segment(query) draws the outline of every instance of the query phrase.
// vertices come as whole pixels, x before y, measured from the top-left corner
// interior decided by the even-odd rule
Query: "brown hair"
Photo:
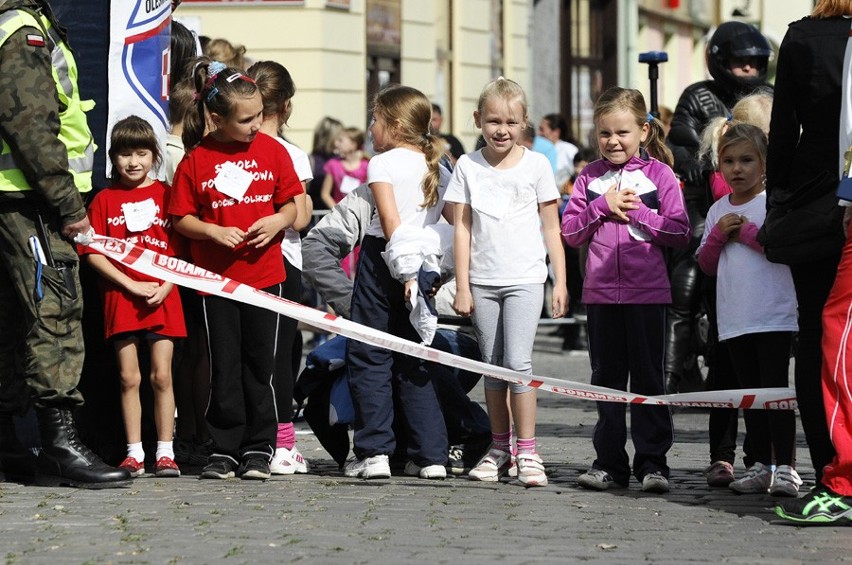
[[[224,118],[228,118],[234,109],[236,99],[250,97],[258,93],[258,87],[252,79],[246,76],[242,70],[234,67],[227,67],[217,61],[199,63],[195,67],[192,78],[196,96],[196,112],[190,112],[186,117],[182,139],[187,152],[196,147],[203,137],[206,117],[205,110],[210,113],[215,113]]]
[[[204,49],[204,54],[214,60],[221,61],[230,67],[235,67],[241,70],[245,70],[245,60],[244,56],[246,52],[245,46],[239,45],[234,45],[226,39],[222,38],[216,38],[209,41]]]
[[[251,65],[247,71],[247,75],[255,81],[263,101],[263,113],[265,117],[279,115],[280,123],[286,124],[289,114],[285,109],[286,103],[295,95],[296,87],[288,70],[282,65],[273,61],[260,61]]]
[[[819,0],[816,4],[812,13],[812,17],[820,19],[843,16],[846,15],[852,15],[852,0]]]
[[[366,137],[364,131],[358,128],[354,127],[346,127],[339,131],[338,136],[342,135],[348,138],[355,144],[358,149],[362,148],[365,142]]]
[[[113,127],[110,138],[110,147],[108,154],[112,165],[111,180],[117,183],[120,179],[120,175],[115,165],[116,157],[123,152],[140,149],[146,149],[152,152],[154,168],[158,169],[162,163],[163,157],[159,144],[158,138],[151,125],[144,119],[135,115],[131,115],[116,122]]]
[[[328,155],[332,155],[334,151],[334,141],[339,131],[343,128],[343,124],[338,119],[327,116],[321,119],[315,127],[314,131],[312,147],[312,152]]]
[[[387,125],[388,131],[392,140],[420,148],[425,155],[428,169],[422,182],[424,201],[420,206],[433,207],[438,203],[438,190],[440,181],[439,162],[444,152],[441,141],[430,132],[432,108],[431,103],[421,91],[410,87],[399,85],[390,85],[379,91],[374,98],[373,114],[381,117]]]
[[[662,122],[648,113],[646,104],[642,93],[638,90],[619,87],[611,87],[602,93],[595,104],[593,116],[594,122],[598,123],[601,117],[610,113],[627,111],[633,114],[636,120],[636,124],[641,128],[644,123],[649,123],[649,131],[643,147],[651,156],[671,167],[674,160],[671,151],[665,144],[665,133]]]

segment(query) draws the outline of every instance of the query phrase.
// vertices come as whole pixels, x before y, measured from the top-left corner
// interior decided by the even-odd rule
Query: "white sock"
[[[135,459],[140,462],[144,462],[145,455],[141,441],[136,443],[131,443],[127,444],[127,456]]]
[[[169,458],[173,460],[175,456],[173,446],[173,441],[158,441],[156,451],[156,459],[158,460],[164,456]]]

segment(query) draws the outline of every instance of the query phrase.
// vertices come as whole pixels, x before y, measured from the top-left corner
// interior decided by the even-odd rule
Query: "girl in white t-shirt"
[[[766,197],[764,186],[767,143],[765,134],[759,127],[741,122],[732,126],[721,136],[718,149],[720,171],[733,192],[715,202],[707,214],[705,231],[698,252],[699,265],[706,274],[717,277],[716,298],[719,340],[726,342],[740,386],[744,388],[787,387],[792,334],[797,331],[797,305],[791,272],[788,266],[769,262],[755,236],[766,218]],[[776,496],[796,496],[802,482],[795,470],[795,417],[793,411],[748,409],[744,413],[751,454],[755,461],[743,477],[730,483],[729,487],[737,493],[769,493]],[[773,454],[777,467],[773,473],[771,466]]]
[[[369,160],[367,181],[375,200],[376,212],[362,242],[351,302],[351,320],[417,342],[421,340],[410,322],[405,298],[414,288],[417,279],[400,282],[393,277],[381,254],[396,229],[403,225],[423,228],[438,221],[444,207],[440,186],[439,161],[443,153],[442,142],[430,133],[431,103],[420,91],[409,87],[393,85],[379,91],[374,102],[371,130],[374,149],[381,153]],[[394,392],[398,393],[401,416],[399,430],[407,432],[406,474],[428,479],[445,478],[448,448],[446,429],[433,385],[421,360],[349,339],[347,346],[347,363],[355,412],[353,447],[356,459],[346,465],[345,476],[366,478],[386,478],[390,476],[389,456],[393,455],[397,446],[394,431]]]
[[[532,351],[544,295],[544,282],[547,277],[546,252],[550,259],[555,276],[552,300],[552,317],[562,317],[567,307],[566,275],[558,214],[559,195],[550,164],[547,158],[516,144],[528,120],[525,94],[517,83],[500,77],[484,87],[473,117],[487,144],[481,150],[462,156],[458,161],[445,196],[446,202],[454,202],[456,294],[454,308],[460,315],[472,317],[484,361],[528,374],[532,373]],[[518,480],[527,487],[547,485],[545,470],[535,444],[536,395],[532,387],[485,377],[485,395],[492,431],[492,448],[469,473],[470,480],[496,481],[509,470],[512,462],[510,418],[513,422],[516,436]]]
[[[263,120],[260,130],[280,142],[287,150],[293,162],[293,166],[303,189],[302,193],[294,198],[297,213],[295,222],[286,229],[281,244],[281,248],[287,277],[282,286],[282,297],[297,303],[301,297],[301,277],[302,263],[300,231],[309,225],[312,213],[312,200],[307,197],[306,188],[313,176],[308,156],[304,151],[280,137],[279,133],[291,115],[295,85],[288,70],[281,64],[271,61],[258,61],[247,70],[247,75],[255,81],[263,101]],[[308,463],[296,447],[296,438],[293,423],[293,391],[301,359],[302,343],[297,320],[282,316],[279,327],[274,384],[278,423],[275,453],[270,464],[270,472],[274,475],[287,475],[297,473],[308,473]]]

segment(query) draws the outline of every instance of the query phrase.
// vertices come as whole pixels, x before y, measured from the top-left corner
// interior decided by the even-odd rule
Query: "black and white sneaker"
[[[269,463],[265,458],[259,457],[252,457],[243,462],[240,469],[240,479],[245,480],[266,480],[271,477],[271,473]]]

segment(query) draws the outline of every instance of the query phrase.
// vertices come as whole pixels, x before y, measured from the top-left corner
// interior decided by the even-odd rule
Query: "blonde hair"
[[[643,147],[651,156],[671,167],[674,161],[671,151],[665,144],[665,132],[661,120],[648,113],[644,97],[639,90],[619,87],[611,87],[601,94],[594,107],[593,119],[596,125],[602,116],[617,112],[622,112],[626,111],[632,113],[635,118],[637,125],[641,128],[645,123],[649,123],[649,131]]]
[[[848,15],[852,15],[852,0],[819,0],[815,6],[812,13],[812,17],[820,19]]]
[[[428,169],[422,183],[424,201],[421,206],[430,208],[438,204],[438,190],[440,181],[439,162],[444,152],[442,143],[430,130],[432,110],[431,102],[423,93],[416,89],[400,85],[389,85],[376,94],[373,105],[373,114],[382,118],[386,125],[390,138],[398,143],[411,145],[420,148],[425,155]]]
[[[736,123],[728,127],[719,140],[718,155],[722,156],[725,150],[734,145],[745,145],[749,146],[757,152],[761,164],[765,171],[768,141],[766,134],[758,127],[754,125],[746,123]]]
[[[479,97],[477,104],[477,111],[481,113],[487,100],[493,97],[500,98],[506,101],[517,101],[522,105],[524,126],[529,122],[527,98],[523,88],[516,82],[501,76],[496,79],[488,83],[483,89]]]
[[[772,104],[773,100],[773,95],[767,92],[761,92],[744,97],[736,103],[731,112],[731,118],[720,117],[712,119],[706,126],[702,133],[699,148],[699,155],[700,159],[711,164],[714,170],[718,168],[718,157],[719,153],[718,146],[720,138],[732,124],[745,123],[754,125],[760,128],[768,138]]]

